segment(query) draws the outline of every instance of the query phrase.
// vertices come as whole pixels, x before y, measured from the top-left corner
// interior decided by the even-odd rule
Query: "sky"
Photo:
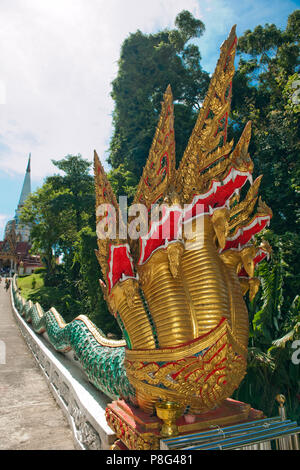
[[[112,79],[116,78],[121,45],[128,35],[140,29],[144,34],[154,33],[165,28],[172,28],[177,14],[185,8],[204,22],[206,30],[203,36],[195,42],[201,51],[203,69],[212,74],[219,56],[219,48],[233,25],[237,24],[237,36],[260,24],[272,23],[284,30],[289,14],[300,7],[300,0],[165,0],[0,0],[0,232],[1,241],[6,222],[13,217],[20,195],[29,153],[32,155],[31,164],[32,190],[41,186],[45,177],[57,172],[50,159],[58,160],[69,154],[79,154],[92,162],[94,148],[107,168],[105,162],[112,132],[112,114],[114,104],[110,96]]]

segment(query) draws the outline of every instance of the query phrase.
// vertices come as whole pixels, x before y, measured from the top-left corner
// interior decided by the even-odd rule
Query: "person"
[[[6,279],[5,284],[5,288],[7,292],[10,286],[10,279]]]

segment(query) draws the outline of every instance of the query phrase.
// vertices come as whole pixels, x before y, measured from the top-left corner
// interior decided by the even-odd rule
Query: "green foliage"
[[[45,273],[45,268],[43,267],[39,267],[41,268],[37,268],[34,270],[34,274],[41,274]]]
[[[73,230],[80,231],[82,227],[88,223],[89,219],[94,220],[94,209],[95,205],[94,184],[93,178],[89,173],[91,163],[85,160],[79,155],[75,156],[69,155],[63,159],[58,161],[52,160],[53,164],[60,170],[64,172],[64,175],[55,175],[47,178],[47,181],[57,193],[55,198],[54,196],[51,201],[51,209],[65,218],[67,212],[72,215],[73,223]]]
[[[293,337],[294,330],[295,328],[296,334],[300,333],[299,329],[300,323],[300,295],[297,295],[292,302],[285,316],[284,323],[282,327],[282,331],[283,333],[287,332],[289,339],[291,336],[291,330]]]
[[[291,269],[283,256],[286,248],[286,243],[282,241],[282,237],[276,236],[272,231],[266,231],[264,235],[273,246],[273,254],[271,260],[267,262],[263,262],[258,266],[256,274],[261,279],[261,289],[253,302],[248,302],[250,325],[250,345],[248,353],[248,361],[247,374],[234,396],[237,399],[242,400],[261,410],[268,416],[277,415],[278,411],[275,400],[276,394],[283,393],[286,397],[286,402],[288,417],[300,420],[300,405],[299,401],[300,377],[299,365],[292,363],[292,341],[300,337],[300,298],[299,294],[292,301],[289,294],[284,297],[285,288]]]
[[[258,268],[258,275],[261,280],[261,292],[260,302],[262,302],[261,308],[255,313],[252,324],[256,344],[262,343],[268,345],[277,337],[280,330],[279,323],[282,318],[282,314],[281,309],[283,301],[283,269],[281,256],[279,256],[279,260],[275,262],[263,262]]]
[[[18,286],[21,290],[22,291],[22,295],[27,299],[29,299],[32,292],[39,289],[44,286],[43,278],[41,274],[33,273],[35,274],[28,275],[21,277],[18,278]]]
[[[299,365],[293,364],[291,358],[293,351],[290,342],[285,348],[271,347],[267,352],[263,352],[260,348],[254,347],[250,347],[248,353],[248,360],[247,373],[239,388],[234,394],[234,398],[251,404],[251,406],[264,412],[268,416],[274,416],[278,415],[278,406],[275,399],[277,394],[285,393],[288,418],[300,421],[300,409],[299,392],[300,376]]]
[[[114,131],[111,141],[108,161],[113,169],[110,175],[111,181],[116,193],[132,195],[138,182],[152,142],[160,111],[162,98],[168,84],[171,85],[176,105],[175,129],[176,133],[176,151],[177,159],[181,158],[191,131],[195,121],[195,109],[199,109],[199,103],[204,97],[209,81],[208,74],[202,70],[200,63],[201,56],[197,47],[189,43],[190,39],[201,36],[205,29],[204,25],[201,21],[196,19],[187,11],[183,11],[176,17],[175,24],[177,28],[172,30],[165,30],[152,35],[146,35],[139,31],[129,36],[123,43],[120,57],[118,74],[113,83],[112,96],[115,102],[115,107],[113,115]]]
[[[64,237],[68,226],[69,217],[62,219],[50,208],[50,202],[57,194],[49,183],[45,182],[43,186],[29,196],[22,210],[20,218],[22,222],[31,226],[31,236],[32,250],[37,253],[40,253],[48,275],[54,274],[56,265],[55,261],[55,257],[59,250],[59,243],[60,237]]]
[[[234,78],[232,108],[232,124],[229,136],[237,138],[245,124],[250,118],[253,122],[253,130],[250,147],[250,151],[255,167],[255,175],[263,174],[260,192],[262,197],[272,209],[274,214],[271,223],[271,244],[281,244],[281,259],[277,258],[278,264],[284,262],[288,267],[283,274],[283,299],[289,306],[299,292],[300,252],[300,190],[300,164],[299,155],[300,145],[299,106],[293,100],[295,89],[293,84],[298,80],[300,50],[299,41],[299,26],[300,10],[296,10],[289,16],[286,29],[282,31],[274,25],[257,26],[253,31],[247,30],[238,41],[238,48],[240,56],[239,66]]]

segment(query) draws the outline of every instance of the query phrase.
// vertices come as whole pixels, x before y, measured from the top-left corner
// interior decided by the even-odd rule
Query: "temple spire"
[[[28,163],[26,171],[28,173],[29,172],[30,174],[31,169],[30,171],[31,157],[31,153],[29,153]]]
[[[24,180],[22,189],[19,201],[18,208],[18,209],[22,206],[23,206],[26,199],[30,194],[31,192],[31,178],[30,174],[31,168],[30,169],[31,161],[31,152],[29,155],[27,167]]]

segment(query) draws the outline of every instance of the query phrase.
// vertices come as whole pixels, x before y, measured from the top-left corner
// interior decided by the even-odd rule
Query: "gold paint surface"
[[[138,291],[133,289],[128,291],[128,287],[137,281],[131,280],[126,280],[116,285],[112,290],[110,297],[112,299],[114,306],[114,310],[120,314],[126,330],[130,338],[133,349],[143,349],[145,348],[150,350],[155,348],[155,344],[151,327]]]
[[[220,57],[213,75],[210,81],[210,85],[198,117],[196,124],[192,133],[176,174],[176,180],[175,187],[178,193],[182,194],[184,201],[189,202],[191,198],[194,188],[201,192],[204,190],[207,178],[203,179],[199,178],[199,173],[213,163],[220,157],[229,153],[233,144],[226,144],[226,130],[219,131],[219,121],[230,111],[231,91],[231,84],[234,73],[234,62],[236,47],[236,34],[234,25],[226,41],[222,44]],[[217,150],[222,138],[224,142],[222,146],[222,150]],[[225,92],[230,88],[227,98]],[[211,174],[209,178],[211,181]]]
[[[168,252],[165,248],[154,253],[145,265],[139,266],[138,271],[141,280],[146,279],[142,284],[142,286],[157,332],[160,349],[182,344],[198,336],[197,328],[195,324],[195,320],[191,306],[186,295],[184,287],[182,283],[180,273],[175,279],[170,270]]]
[[[203,232],[193,244],[190,249],[185,251],[182,257],[182,275],[187,289],[191,298],[197,321],[199,336],[209,332],[218,325],[223,316],[230,322],[230,314],[227,287],[224,279],[224,275],[220,258],[213,240],[215,234],[212,222],[210,216],[204,216]]]
[[[173,350],[171,355],[169,351],[166,355],[158,350],[152,352],[156,353],[146,359],[146,354],[141,362],[140,358],[141,352],[131,351],[126,351],[126,367],[128,378],[140,393],[142,387],[142,394],[138,400],[139,406],[147,412],[151,412],[157,400],[168,400],[175,401],[182,405],[188,405],[199,413],[209,410],[218,405],[235,390],[245,373],[247,349],[241,344],[229,327],[228,322],[224,320],[208,339],[211,346],[203,342],[203,338],[199,338],[195,343],[191,345],[190,352],[188,356],[184,350],[188,345]],[[198,348],[197,352],[192,352],[192,348]],[[167,363],[161,365],[168,356]],[[198,354],[207,348],[206,353]]]
[[[244,347],[247,348],[248,344],[249,330],[249,324],[248,311],[243,297],[239,279],[236,272],[237,268],[237,265],[230,262],[225,256],[223,259],[227,269],[226,275],[228,280],[228,287],[230,296],[231,304],[232,331]]]

